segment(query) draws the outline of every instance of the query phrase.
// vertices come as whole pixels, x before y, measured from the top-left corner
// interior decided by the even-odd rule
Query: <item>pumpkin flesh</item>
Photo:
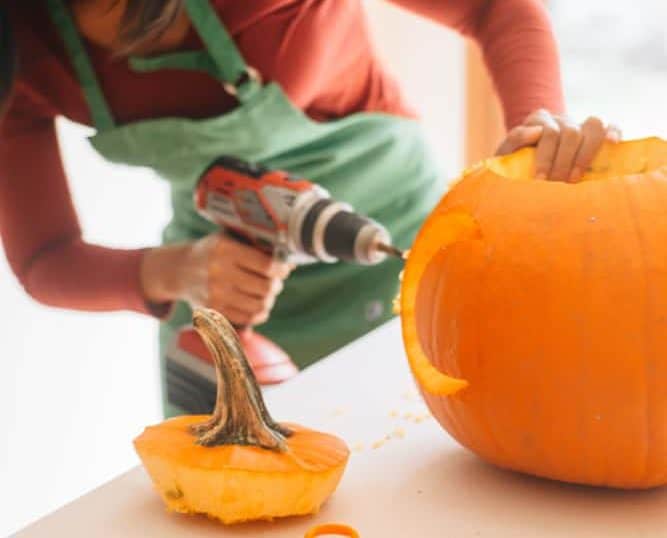
[[[191,428],[209,417],[203,416],[185,416],[171,419],[158,426],[149,427],[135,443],[137,451],[141,453],[142,462],[153,479],[155,486],[169,509],[176,512],[209,514],[226,523],[315,513],[336,487],[343,473],[348,455],[347,446],[336,437],[291,425],[294,434],[287,439],[286,453],[270,452],[262,448],[231,445],[207,447],[196,444]]]
[[[195,326],[214,357],[219,380],[216,407],[211,416],[180,416],[148,428],[135,439],[134,446],[155,487],[169,510],[182,513],[205,514],[226,523],[233,523],[315,513],[337,487],[349,458],[349,450],[343,441],[334,436],[291,424],[278,424],[271,419],[253,375],[231,325],[218,313],[210,310],[195,311]]]

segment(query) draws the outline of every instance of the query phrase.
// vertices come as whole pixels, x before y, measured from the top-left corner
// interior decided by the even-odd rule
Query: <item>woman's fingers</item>
[[[254,308],[260,305],[274,302],[276,297],[281,293],[284,285],[282,280],[278,279],[270,279],[232,267],[225,273],[215,277],[211,277],[209,283],[210,293],[222,295],[235,302],[242,303],[250,308]]]
[[[284,285],[282,279],[264,277],[256,273],[248,271],[236,266],[231,266],[224,274],[216,275],[214,284],[224,285],[231,284],[240,291],[248,295],[255,297],[276,296],[282,291]]]
[[[234,265],[248,272],[251,272],[263,277],[273,279],[273,278],[286,279],[293,269],[293,266],[277,260],[272,256],[253,247],[241,243],[232,239],[222,236],[217,243],[214,251],[209,259],[210,272],[216,274],[226,270],[230,265]]]
[[[229,317],[232,322],[237,324],[254,325],[265,322],[268,318],[277,298],[283,287],[282,279],[264,277],[256,273],[242,269],[237,266],[232,265],[222,272],[210,278],[209,289],[210,306],[226,315],[230,313]]]
[[[285,279],[290,274],[291,268],[287,263],[276,260],[274,257],[253,247],[238,242],[234,242],[233,246],[228,243],[221,248],[221,255],[228,259],[231,256],[235,264],[239,267],[246,270],[268,278],[276,278]]]
[[[522,147],[530,145],[536,146],[535,159],[535,177],[539,179],[547,179],[559,181],[578,181],[583,177],[605,140],[617,142],[621,139],[621,132],[615,125],[606,127],[599,118],[591,117],[580,125],[560,116],[556,116],[541,108],[528,116],[523,124],[511,130],[499,148],[497,153],[501,155],[513,152]]]
[[[223,288],[211,288],[209,295],[209,306],[225,314],[229,311],[234,318],[229,317],[233,323],[242,324],[252,324],[267,320],[268,316],[275,303],[275,296],[268,296],[260,298],[248,295],[232,287],[227,286]]]
[[[255,325],[266,321],[275,303],[276,297],[282,292],[284,279],[290,274],[292,267],[285,263],[277,261],[273,257],[250,246],[245,245],[223,236],[209,260],[208,267],[208,292],[209,306],[221,312],[237,325]]]
[[[542,126],[543,130],[542,135],[537,144],[535,159],[536,174],[536,178],[541,179],[545,179],[550,176],[556,154],[557,154],[560,142],[560,126],[553,116],[544,111],[539,111],[531,121]]]
[[[262,252],[257,251],[253,253],[255,255],[246,255],[246,253],[235,260],[237,266],[245,270],[250,271],[267,278],[273,278],[284,279],[288,277],[291,271],[291,267],[287,263],[276,260],[273,257]]]
[[[223,236],[220,241],[217,248],[212,261],[218,261],[226,265],[232,262],[239,266],[247,269],[261,275],[266,274],[269,270],[273,261],[271,256],[257,249],[251,247],[240,242]]]
[[[268,320],[270,312],[268,311],[264,311],[257,313],[252,313],[239,309],[235,305],[212,303],[208,307],[215,309],[229,319],[232,324],[238,327],[254,326],[264,323]]]
[[[542,135],[543,130],[542,126],[538,125],[529,126],[525,125],[519,125],[511,130],[496,152],[497,155],[504,155],[512,153],[524,147],[535,145],[538,142]]]
[[[565,119],[561,118],[556,118],[559,128],[559,141],[557,150],[554,156],[550,172],[547,177],[550,179],[558,181],[565,181],[569,180],[573,170],[574,163],[583,140],[583,135],[580,126]]]
[[[569,176],[569,181],[579,181],[587,171],[605,139],[607,131],[602,121],[598,118],[594,117],[589,117],[583,124],[581,128],[582,138],[582,142],[573,164],[571,172]]]
[[[222,305],[209,305],[213,308],[221,313],[234,325],[238,327],[254,326],[266,322],[268,319],[268,313],[258,314],[251,314],[229,305],[224,304]]]
[[[249,246],[240,243],[224,235],[213,234],[188,245],[185,263],[186,269],[179,297],[187,301],[193,306],[206,306],[218,310],[230,319],[235,325],[255,325],[266,321],[275,303],[276,298],[283,290],[283,282],[292,269],[288,264],[275,261],[272,257]]]

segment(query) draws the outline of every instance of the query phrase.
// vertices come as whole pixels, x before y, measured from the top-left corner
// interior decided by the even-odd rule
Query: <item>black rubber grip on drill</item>
[[[355,261],[355,242],[362,228],[370,222],[368,219],[347,211],[340,211],[334,215],[328,223],[324,235],[324,246],[327,253],[338,259],[348,261]]]
[[[304,219],[301,230],[301,242],[305,252],[311,256],[315,256],[313,245],[314,239],[314,229],[317,221],[321,213],[328,207],[335,202],[330,199],[322,199],[315,203],[309,210]]]

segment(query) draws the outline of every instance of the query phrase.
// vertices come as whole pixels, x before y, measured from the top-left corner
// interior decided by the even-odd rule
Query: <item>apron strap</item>
[[[63,40],[88,105],[94,125],[100,131],[111,129],[116,125],[112,113],[100,86],[92,64],[70,13],[62,0],[46,0],[52,20]]]
[[[209,0],[185,0],[185,6],[192,23],[206,46],[207,50],[217,67],[219,76],[227,91],[237,97],[239,101],[244,102],[252,98],[256,91],[261,88],[261,80],[256,70],[246,64],[245,60],[219,18],[218,14],[212,7]]]
[[[189,70],[208,73],[213,78],[218,79],[220,75],[218,68],[210,54],[205,50],[198,51],[187,51],[170,53],[151,57],[138,57],[132,56],[128,58],[129,65],[132,70],[138,72],[150,72],[168,69],[181,70]]]

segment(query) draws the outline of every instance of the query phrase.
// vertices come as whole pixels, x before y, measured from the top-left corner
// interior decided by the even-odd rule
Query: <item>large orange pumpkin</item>
[[[531,179],[535,150],[526,148],[510,156],[487,160],[467,171],[445,196],[424,225],[406,261],[400,303],[404,341],[412,371],[433,414],[452,436],[484,459],[499,466],[557,480],[623,488],[646,488],[667,483],[667,142],[656,138],[605,145],[582,182],[571,184]]]

